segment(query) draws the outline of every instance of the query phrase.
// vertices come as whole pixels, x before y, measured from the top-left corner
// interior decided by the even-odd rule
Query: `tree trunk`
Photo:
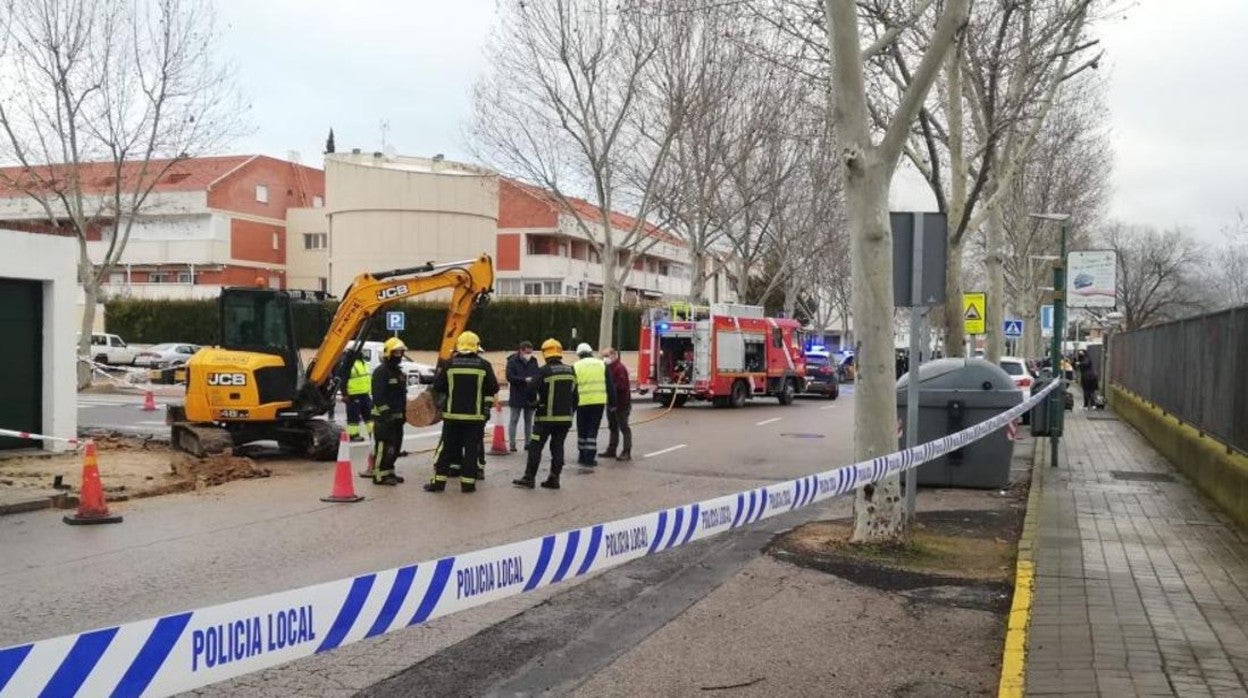
[[[1004,270],[1002,260],[1002,246],[1004,222],[1000,207],[993,205],[988,213],[987,226],[987,258],[986,263],[989,281],[989,285],[986,309],[986,334],[985,359],[994,364],[998,364],[1004,348]]]
[[[966,355],[965,344],[962,274],[962,242],[955,244],[951,240],[948,247],[946,282],[946,298],[944,317],[945,347],[944,356],[949,357],[962,357]]]
[[[614,346],[614,323],[615,315],[619,302],[619,289],[612,276],[610,285],[604,284],[604,290],[601,309],[598,348]]]
[[[706,302],[706,295],[705,291],[707,278],[705,271],[706,255],[701,251],[694,250],[691,254],[691,282],[689,294],[689,298],[691,302],[700,304]]]
[[[795,276],[791,274],[787,276],[783,286],[784,299],[783,306],[784,317],[791,318],[795,317],[796,304],[799,284]]]
[[[84,299],[84,303],[78,340],[78,356],[87,358],[87,362],[77,361],[77,386],[80,391],[91,385],[93,371],[90,363],[94,358],[91,354],[91,343],[98,293],[98,286],[94,280],[94,268],[85,250],[85,242],[80,247],[79,277]]]
[[[852,307],[857,345],[854,423],[854,454],[857,461],[869,460],[896,450],[896,392],[894,356],[892,274],[892,243],[889,225],[887,197],[890,178],[887,168],[874,160],[876,154],[870,153],[848,168],[845,184],[845,197],[851,244],[852,273],[855,279]],[[878,483],[858,489],[855,497],[853,542],[882,542],[899,540],[904,534],[904,508],[901,502],[899,479],[895,474]]]

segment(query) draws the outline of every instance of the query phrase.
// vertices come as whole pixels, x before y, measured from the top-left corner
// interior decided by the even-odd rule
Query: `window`
[[[192,273],[188,271],[182,272],[177,272],[177,283],[184,284],[194,284],[194,278]]]
[[[548,281],[543,284],[544,295],[548,295],[557,296],[561,294],[562,284],[560,281]]]
[[[269,201],[267,185],[261,184],[257,184],[255,187],[255,198],[257,202],[268,204]]]
[[[318,281],[319,285],[319,290],[322,292],[328,292],[328,281],[326,277],[319,277]]]
[[[326,233],[304,233],[303,236],[305,250],[310,250],[323,249],[327,248],[328,237]]]
[[[566,288],[565,295],[569,297],[579,297],[579,290],[576,286],[568,285]]]
[[[658,263],[658,274],[665,276],[670,276],[670,264],[664,261]]]
[[[270,289],[281,289],[280,278],[277,276],[270,276],[268,280],[268,285]]]
[[[542,282],[524,282],[523,287],[523,295],[530,296],[535,296],[542,295]]]
[[[124,273],[113,272],[109,274],[109,284],[118,285],[125,283],[125,277]]]
[[[151,272],[149,275],[149,283],[169,283],[171,279],[171,274],[167,272]]]
[[[280,250],[280,234],[276,232],[272,234],[272,250]]]
[[[313,196],[312,200],[313,204],[313,208],[320,208],[324,206],[324,202],[322,196]]]
[[[109,345],[113,347],[122,348],[126,347],[126,344],[119,337],[115,336],[110,336],[109,341]]]
[[[782,334],[780,328],[773,328],[771,333],[772,337],[772,346],[778,349],[783,347]]]

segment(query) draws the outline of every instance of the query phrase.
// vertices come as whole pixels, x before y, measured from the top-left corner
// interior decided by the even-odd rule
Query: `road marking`
[[[838,405],[833,404],[829,405],[822,407],[818,409],[822,411],[825,410],[829,410],[834,408]]]
[[[649,458],[661,455],[675,451],[686,447],[686,444],[678,444],[678,445],[650,453],[644,454],[642,458]]]
[[[781,420],[780,416],[775,418],[773,418],[757,422],[756,421],[756,426],[761,426],[780,421]]]

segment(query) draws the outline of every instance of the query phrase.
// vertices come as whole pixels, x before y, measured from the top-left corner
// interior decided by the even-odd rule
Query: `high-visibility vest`
[[[603,405],[607,404],[606,365],[602,360],[594,357],[585,357],[577,361],[573,366],[577,380],[578,401],[579,405]]]
[[[371,373],[366,363],[362,360],[357,360],[352,364],[347,384],[347,391],[348,395],[368,395],[371,391]]]

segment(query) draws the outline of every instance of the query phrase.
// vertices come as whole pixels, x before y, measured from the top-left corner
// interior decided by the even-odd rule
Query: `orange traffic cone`
[[[341,434],[333,488],[329,496],[320,499],[325,502],[350,503],[362,501],[364,498],[355,494],[351,473],[351,466],[349,448],[349,439],[344,430]]]
[[[145,394],[145,399],[142,407],[142,411],[156,411],[157,407],[155,401],[153,391],[147,390]]]
[[[358,476],[362,478],[373,479],[375,467],[375,446],[372,439],[372,435],[365,430],[365,443],[367,447],[367,466],[365,470],[357,473]]]
[[[492,444],[488,455],[508,455],[509,451],[505,442],[505,434],[504,427],[502,423],[502,409],[501,402],[496,402],[495,409],[495,423],[493,433]]]
[[[97,450],[93,440],[88,439],[85,446],[81,486],[77,513],[63,517],[64,522],[71,525],[82,525],[112,523],[121,523],[124,517],[118,515],[111,515],[107,506],[99,474]]]

